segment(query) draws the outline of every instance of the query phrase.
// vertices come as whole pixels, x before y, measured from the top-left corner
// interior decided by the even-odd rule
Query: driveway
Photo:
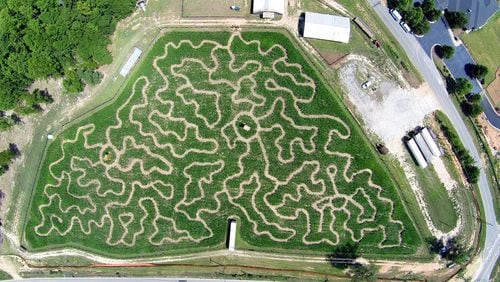
[[[455,46],[453,38],[443,17],[442,17],[434,23],[432,23],[430,32],[422,37],[416,37],[423,49],[427,52],[429,57],[431,57],[431,47],[437,44]],[[455,53],[452,58],[444,61],[454,78],[462,77],[469,78],[465,71],[465,64],[475,64],[475,62],[463,43],[455,47]],[[488,95],[483,95],[482,106],[488,120],[495,128],[500,129],[500,116],[497,114],[487,96]],[[470,79],[470,80],[474,87],[471,93],[482,93],[482,88],[478,81],[474,79]]]
[[[394,20],[390,14],[386,6],[382,5],[379,0],[368,0],[379,17],[389,29],[404,49],[412,62],[422,75],[433,91],[440,102],[444,111],[448,116],[452,122],[465,146],[470,152],[477,164],[481,164],[479,153],[475,146],[471,135],[456,108],[450,99],[442,79],[432,60],[429,56],[429,49],[424,50],[422,45],[411,35],[403,31],[399,25]],[[497,224],[492,196],[487,178],[483,168],[481,172],[478,184],[486,220],[483,224],[486,234],[485,244],[479,255],[481,259],[480,267],[475,271],[473,281],[487,281],[496,263],[497,259],[500,255],[500,225]],[[442,37],[450,36],[441,34]]]

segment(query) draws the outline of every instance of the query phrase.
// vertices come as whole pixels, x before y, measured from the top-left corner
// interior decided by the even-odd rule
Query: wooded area
[[[101,65],[110,63],[112,59],[107,47],[110,43],[110,36],[114,31],[117,22],[130,14],[135,6],[135,0],[22,0],[0,0],[0,36],[1,40],[0,49],[0,111],[13,109],[26,104],[26,100],[31,94],[27,94],[27,89],[35,79],[64,76],[64,86],[67,92],[80,92],[86,83],[93,84],[99,82],[101,75],[94,70]]]

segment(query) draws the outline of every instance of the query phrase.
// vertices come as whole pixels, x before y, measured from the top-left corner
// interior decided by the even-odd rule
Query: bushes
[[[468,19],[465,13],[461,12],[451,11],[445,11],[445,17],[448,23],[451,28],[460,28],[465,29],[468,23]]]
[[[466,149],[463,144],[458,135],[451,122],[445,114],[440,111],[436,111],[436,118],[441,128],[453,147],[453,150],[460,163],[469,183],[477,183],[479,176],[480,172],[479,168],[475,165],[475,161]]]
[[[0,152],[0,175],[1,175],[7,171],[12,160],[17,157],[20,153],[16,145],[14,144],[10,144],[8,149],[4,150]]]
[[[448,90],[451,94],[454,94],[459,96],[463,96],[469,93],[473,88],[473,86],[471,82],[465,78],[457,78],[459,79],[449,81]]]
[[[488,69],[486,66],[478,64],[466,64],[465,66],[465,70],[467,74],[468,75],[472,78],[478,79],[480,80],[484,78],[488,73]]]
[[[451,46],[447,45],[438,45],[436,48],[437,54],[440,58],[444,59],[448,59],[452,58],[455,52],[455,48]]]

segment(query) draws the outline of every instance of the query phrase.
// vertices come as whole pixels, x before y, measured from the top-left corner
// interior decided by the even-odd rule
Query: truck
[[[395,9],[391,9],[390,12],[390,13],[395,20],[399,23],[402,19],[402,17],[400,13]]]

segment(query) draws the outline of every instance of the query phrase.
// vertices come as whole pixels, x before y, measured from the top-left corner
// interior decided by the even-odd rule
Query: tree
[[[429,32],[430,30],[430,25],[428,21],[420,21],[417,25],[413,26],[412,29],[413,30],[415,34],[419,35],[423,35]]]
[[[355,264],[349,267],[349,268],[352,275],[352,281],[376,281],[377,279],[376,275],[376,271],[373,265],[369,264],[370,265],[357,264]]]
[[[455,52],[455,48],[451,46],[447,45],[439,45],[437,49],[438,53],[438,56],[444,59],[448,59],[452,58]]]
[[[473,89],[473,85],[472,84],[468,79],[462,77],[457,79],[452,83],[450,91],[453,95],[454,94],[461,96],[468,94]]]
[[[404,11],[408,10],[411,6],[412,2],[412,0],[389,0],[388,3],[388,7],[392,9],[396,9],[400,11]]]
[[[412,29],[418,25],[423,19],[424,17],[422,9],[420,7],[416,7],[418,8],[408,9],[409,10],[403,12],[403,16],[404,20]]]
[[[434,4],[434,0],[424,0],[420,6],[422,9],[424,14],[427,19],[428,20],[432,22],[436,21],[440,17],[442,13],[441,10],[436,9]]]
[[[76,72],[74,70],[70,70],[65,73],[65,78],[63,82],[64,89],[69,93],[78,93],[82,91],[83,91],[84,86],[81,80],[78,76]]]
[[[488,69],[486,66],[478,64],[469,64],[465,65],[465,70],[467,73],[471,78],[482,79],[488,74]]]
[[[466,14],[462,12],[449,11],[445,11],[445,17],[448,23],[451,28],[460,28],[465,29],[468,23],[468,19]]]
[[[475,118],[479,116],[483,111],[483,110],[480,104],[478,103],[472,103],[468,101],[464,101],[461,103],[461,107],[464,114],[472,118]]]

